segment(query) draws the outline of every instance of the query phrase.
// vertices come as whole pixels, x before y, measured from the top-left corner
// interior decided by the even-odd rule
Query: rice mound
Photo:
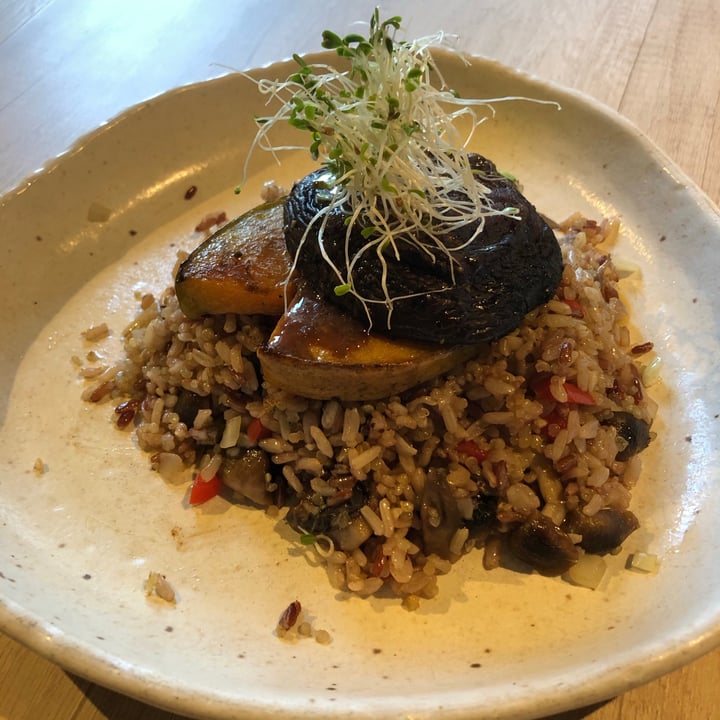
[[[333,587],[367,596],[385,589],[402,596],[432,597],[437,591],[437,575],[448,571],[457,559],[476,547],[484,547],[483,563],[487,569],[500,564],[505,540],[530,520],[545,517],[558,532],[570,513],[590,518],[608,510],[626,512],[639,471],[639,454],[618,461],[625,442],[609,419],[617,413],[628,413],[650,426],[657,408],[645,391],[639,356],[652,350],[651,343],[632,345],[624,306],[617,292],[618,275],[608,251],[598,245],[610,245],[618,233],[618,221],[596,223],[574,215],[564,223],[559,237],[565,265],[560,287],[551,301],[530,313],[515,331],[480,350],[477,356],[453,371],[395,397],[373,402],[318,401],[296,396],[263,383],[255,352],[272,331],[273,319],[231,315],[190,320],[180,311],[173,289],[143,297],[138,315],[124,332],[125,359],[98,376],[90,369],[83,372],[90,381],[83,398],[95,402],[113,399],[117,426],[133,428],[140,448],[151,454],[153,466],[166,478],[191,465],[204,481],[218,475],[241,496],[285,513],[300,537],[323,558]],[[253,457],[254,488],[227,468]],[[563,533],[582,553],[582,535],[572,530]],[[247,434],[252,423],[260,420],[263,433]]]

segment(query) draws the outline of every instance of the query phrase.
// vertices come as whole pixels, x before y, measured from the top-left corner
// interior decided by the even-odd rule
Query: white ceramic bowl
[[[209,210],[236,213],[256,201],[261,181],[272,178],[288,184],[311,166],[304,156],[288,155],[278,167],[268,155],[255,155],[249,185],[239,198],[234,193],[262,103],[252,83],[238,74],[182,88],[135,107],[89,136],[1,201],[0,222],[4,236],[0,275],[3,292],[0,412],[0,625],[4,631],[77,674],[159,706],[204,718],[430,718],[535,717],[604,699],[666,672],[714,647],[720,638],[720,577],[715,568],[720,536],[719,370],[719,212],[668,159],[622,118],[584,97],[477,58],[467,66],[441,52],[444,75],[464,96],[520,95],[559,101],[563,110],[527,102],[503,103],[475,137],[475,148],[521,179],[526,193],[546,215],[560,218],[578,209],[593,216],[619,215],[624,231],[615,253],[643,268],[626,286],[635,325],[663,356],[662,383],[652,389],[661,409],[633,506],[642,523],[596,592],[534,575],[482,570],[479,553],[468,555],[440,583],[440,595],[410,614],[393,598],[351,599],[331,589],[323,571],[290,535],[261,512],[218,499],[192,510],[184,502],[186,486],[166,484],[149,469],[149,461],[111,421],[111,408],[81,403],[82,384],[70,357],[88,352],[80,331],[105,319],[114,332],[103,351],[119,354],[118,334],[134,313],[134,292],[159,291],[171,282],[176,249],[193,245],[192,227]],[[307,639],[289,644],[273,635],[280,611],[297,597],[316,626],[328,629],[333,641],[325,647]],[[151,569],[165,573],[179,595],[175,607],[146,599],[142,584]],[[624,570],[626,554],[637,549],[657,554],[662,568],[653,576]],[[90,207],[111,211],[104,223],[87,220]],[[283,77],[290,69],[283,64],[255,73]],[[198,187],[193,200],[184,199],[190,185]],[[33,470],[39,458],[46,471]]]

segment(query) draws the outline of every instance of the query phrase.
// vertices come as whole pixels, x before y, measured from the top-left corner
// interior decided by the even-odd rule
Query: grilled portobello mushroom
[[[560,282],[563,264],[559,245],[553,232],[513,181],[499,173],[492,161],[473,153],[469,158],[477,181],[486,186],[488,207],[498,212],[516,207],[516,214],[490,214],[484,217],[484,230],[469,244],[461,248],[477,229],[477,222],[464,225],[459,231],[442,236],[443,245],[450,250],[452,261],[431,237],[419,237],[423,247],[399,239],[400,260],[392,253],[385,253],[386,274],[376,252],[364,253],[353,269],[354,292],[337,295],[338,276],[323,256],[323,252],[346,277],[348,259],[368,243],[361,222],[353,223],[348,239],[347,208],[333,208],[321,222],[317,216],[329,203],[325,169],[313,172],[295,184],[284,206],[285,237],[289,253],[297,256],[296,268],[320,296],[367,326],[369,318],[374,332],[386,332],[396,337],[450,345],[471,344],[498,339],[516,328],[529,311],[551,299]],[[387,303],[385,287],[393,301]]]

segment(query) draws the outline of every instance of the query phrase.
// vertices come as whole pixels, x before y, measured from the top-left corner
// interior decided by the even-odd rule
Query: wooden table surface
[[[248,67],[319,48],[320,32],[327,27],[342,30],[355,20],[367,20],[375,3],[364,0],[171,0],[0,0],[0,191],[9,190],[75,140],[130,105],[181,84],[223,74],[223,66]],[[461,47],[590,94],[631,119],[693,178],[717,204],[720,198],[720,53],[718,49],[719,0],[447,0],[407,0],[382,4],[383,15],[401,14],[408,34],[415,36],[441,29],[459,34]],[[0,633],[0,718],[10,720],[96,720],[100,718],[162,720],[180,717],[149,707],[69,674]],[[599,705],[562,714],[566,720],[663,720],[720,718],[720,649],[668,675]]]

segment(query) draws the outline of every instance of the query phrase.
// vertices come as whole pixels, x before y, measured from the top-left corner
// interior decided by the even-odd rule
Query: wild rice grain
[[[379,457],[382,452],[382,447],[376,446],[354,455],[350,459],[350,463],[353,474],[364,474],[363,472],[369,464]]]
[[[469,536],[469,532],[468,528],[459,528],[454,534],[450,542],[449,547],[450,554],[456,556],[463,554],[464,548]]]
[[[380,517],[383,527],[383,534],[387,537],[391,537],[395,531],[394,520],[389,501],[384,497],[379,504]]]
[[[278,621],[278,627],[286,631],[293,627],[296,623],[300,615],[302,608],[301,604],[297,599],[288,605],[282,613]]]
[[[226,449],[237,445],[239,440],[243,422],[243,417],[239,415],[227,419],[220,444],[221,449]]]
[[[304,491],[302,483],[289,463],[282,466],[282,473],[291,489],[301,495]]]
[[[318,449],[322,454],[329,458],[333,457],[334,453],[332,446],[327,437],[320,427],[314,425],[310,427],[310,434]]]
[[[374,535],[383,536],[385,529],[384,525],[380,517],[368,506],[364,505],[361,509],[360,512],[373,530]]]
[[[347,447],[355,447],[360,439],[360,435],[359,431],[360,425],[360,416],[357,408],[350,408],[345,410],[343,417],[342,442]]]
[[[199,473],[200,479],[206,482],[210,480],[218,473],[223,459],[221,454],[218,453],[211,456],[206,456],[201,463]]]
[[[109,328],[105,322],[91,327],[82,332],[81,334],[86,341],[90,342],[96,342],[109,336],[110,332]]]

